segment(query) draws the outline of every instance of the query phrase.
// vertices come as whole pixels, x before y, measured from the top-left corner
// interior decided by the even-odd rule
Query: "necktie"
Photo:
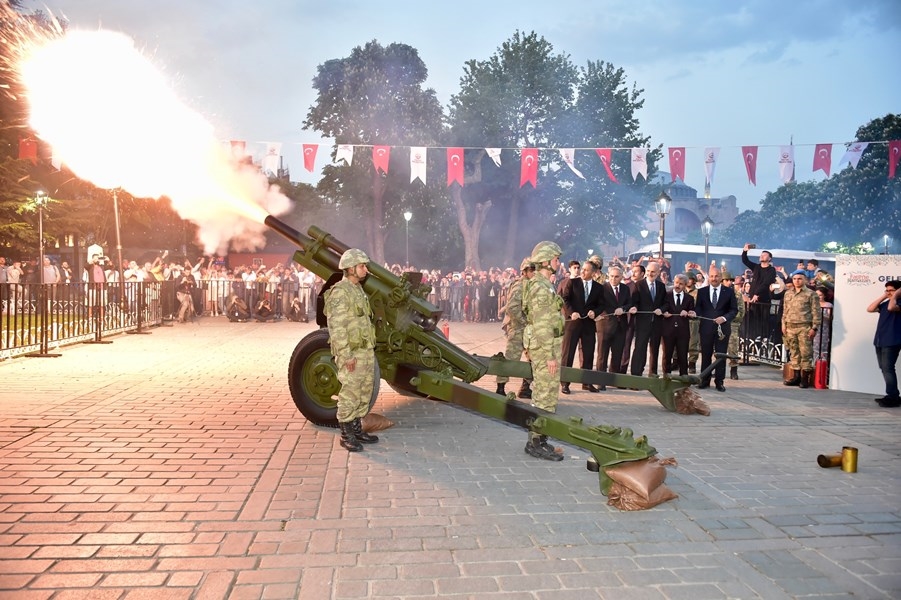
[[[618,285],[614,286],[613,285],[613,289],[615,298],[617,301],[618,303]]]
[[[718,288],[714,286],[713,291],[712,302],[713,306],[716,306],[718,299]]]
[[[650,295],[652,302],[655,300],[655,295],[656,287],[654,282],[650,282],[648,283]]]
[[[682,294],[680,293],[678,293],[676,297],[676,307],[677,309],[681,307],[682,299]]]
[[[589,294],[590,294],[590,282],[585,282],[585,301],[587,302]]]

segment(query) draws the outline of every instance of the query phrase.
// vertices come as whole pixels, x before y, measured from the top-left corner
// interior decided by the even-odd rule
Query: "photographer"
[[[85,268],[82,280],[86,285],[86,289],[88,305],[88,315],[90,319],[94,314],[94,310],[96,307],[99,318],[103,318],[104,308],[107,303],[107,298],[106,283],[107,281],[105,268],[108,262],[107,257],[94,253],[91,257],[91,262]]]
[[[186,270],[178,279],[176,285],[176,298],[179,304],[178,317],[178,322],[182,323],[186,323],[189,316],[192,320],[196,313],[194,307],[193,293],[196,287],[196,281],[190,269]]]

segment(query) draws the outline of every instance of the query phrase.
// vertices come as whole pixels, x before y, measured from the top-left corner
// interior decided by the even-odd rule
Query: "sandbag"
[[[677,464],[674,458],[661,459],[655,456],[639,461],[631,461],[605,468],[606,475],[613,480],[608,496],[608,504],[624,510],[641,510],[649,508],[666,501],[679,497],[664,484],[666,477],[666,466]]]
[[[375,432],[387,429],[395,425],[395,423],[389,419],[377,413],[369,413],[362,418],[361,422],[363,431],[367,433]]]
[[[664,484],[662,484],[655,489],[646,500],[628,488],[621,484],[614,482],[612,485],[608,494],[608,504],[622,510],[628,511],[643,510],[648,509],[667,501],[678,498],[678,495]]]
[[[710,416],[710,408],[701,398],[699,394],[691,388],[684,388],[679,390],[674,394],[675,408],[676,412],[680,414],[699,414],[706,416]]]

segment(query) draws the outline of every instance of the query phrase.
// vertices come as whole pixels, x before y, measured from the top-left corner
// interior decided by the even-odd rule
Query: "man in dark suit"
[[[580,342],[582,348],[581,369],[592,369],[596,337],[595,318],[598,312],[602,285],[593,281],[595,266],[589,260],[581,265],[579,278],[564,280],[562,285],[563,313],[565,320],[562,352],[563,366],[572,367],[575,357],[576,347]],[[598,388],[592,384],[585,384],[581,389],[598,393]],[[561,393],[570,394],[569,383],[561,383]]]
[[[648,361],[650,351],[649,374],[657,374],[658,358],[660,342],[663,308],[666,302],[666,289],[664,284],[658,280],[660,269],[659,263],[651,262],[647,265],[645,279],[636,284],[632,299],[633,306],[630,310],[635,323],[635,347],[632,354],[630,369],[632,375],[641,376]]]
[[[688,375],[688,349],[690,337],[690,323],[689,318],[695,316],[694,307],[694,299],[686,290],[688,278],[685,274],[677,274],[673,280],[673,289],[667,293],[667,299],[664,311],[661,338],[663,349],[663,371],[668,374],[672,371],[672,364],[674,353],[678,367],[679,375]]]
[[[624,373],[628,372],[631,357],[635,331],[635,317],[631,313],[627,317],[627,325],[619,372]],[[645,267],[640,264],[634,264],[631,268],[629,276],[629,281],[625,284],[629,291],[631,300],[633,303],[637,297],[636,292],[636,287],[640,281],[643,281],[645,277]]]
[[[700,319],[699,332],[701,351],[701,367],[702,371],[711,365],[714,352],[726,354],[731,330],[729,324],[737,314],[737,301],[732,289],[722,285],[721,273],[717,267],[711,266],[708,275],[709,285],[698,290],[695,312]],[[727,362],[721,361],[715,369],[714,378],[716,390],[725,392],[724,381]],[[709,387],[711,375],[707,374],[698,386],[702,389]]]
[[[628,311],[631,306],[631,295],[628,287],[622,283],[623,274],[619,267],[609,267],[608,272],[608,281],[602,287],[602,295],[600,305],[601,314],[596,323],[598,353],[596,363],[596,370],[608,372],[608,363],[610,372],[625,372],[621,365],[621,361],[626,335]]]

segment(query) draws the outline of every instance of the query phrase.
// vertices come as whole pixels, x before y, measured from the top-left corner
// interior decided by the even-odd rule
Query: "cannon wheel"
[[[336,397],[341,388],[337,375],[337,370],[330,351],[328,330],[324,328],[308,334],[297,344],[290,359],[288,375],[290,392],[293,400],[298,409],[308,420],[316,425],[331,427],[337,427],[337,404]],[[370,411],[376,400],[379,391],[380,371],[376,361],[373,391],[369,403]]]

